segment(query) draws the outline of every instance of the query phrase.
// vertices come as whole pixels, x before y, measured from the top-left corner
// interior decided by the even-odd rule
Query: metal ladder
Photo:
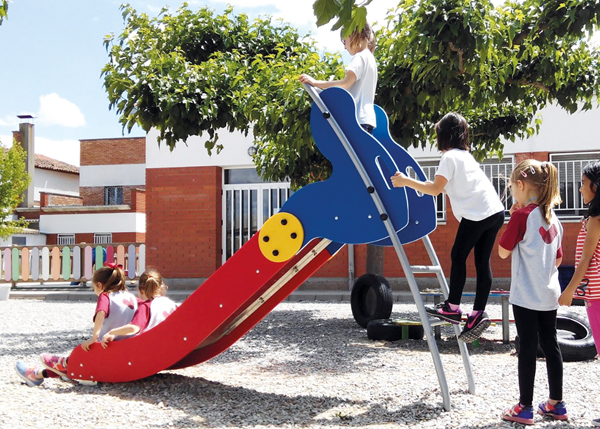
[[[450,395],[438,348],[432,327],[447,323],[435,318],[431,319],[426,311],[415,277],[413,273],[435,273],[444,296],[446,300],[448,296],[448,286],[434,248],[428,236],[421,238],[424,244],[431,262],[430,266],[411,266],[398,236],[385,207],[374,186],[369,176],[349,141],[331,114],[315,88],[307,84],[303,85],[338,137],[369,192],[385,226],[403,269],[416,305],[423,326],[426,334],[427,341],[436,371],[442,395],[444,410],[449,411],[451,407]],[[475,394],[475,384],[467,347],[465,343],[458,340],[460,329],[459,324],[453,324],[454,328],[468,381],[468,392]]]

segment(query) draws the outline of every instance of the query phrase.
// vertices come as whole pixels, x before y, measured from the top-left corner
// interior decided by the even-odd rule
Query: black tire
[[[367,335],[369,339],[374,340],[396,341],[402,339],[403,326],[408,327],[408,339],[422,340],[424,335],[424,329],[422,325],[403,325],[402,322],[396,322],[390,319],[376,319],[369,322],[367,326]]]
[[[574,313],[566,311],[560,311],[557,317],[557,333],[558,341],[564,361],[569,362],[588,360],[592,359],[596,356],[597,352],[594,340],[588,320]]]
[[[584,318],[571,312],[565,311],[560,311],[557,315],[557,339],[564,362],[574,362],[594,359],[597,353],[594,341],[588,321]],[[545,357],[543,350],[538,345],[537,357]],[[520,349],[518,336],[516,336],[515,341],[516,350],[518,355]]]
[[[388,282],[384,277],[373,274],[365,274],[357,279],[353,286],[351,294],[351,307],[354,318],[361,327],[366,328],[370,320],[378,319],[388,319],[391,315],[393,303],[393,297],[391,289]]]

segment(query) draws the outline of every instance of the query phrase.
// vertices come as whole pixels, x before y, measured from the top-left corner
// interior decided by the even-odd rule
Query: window
[[[578,218],[584,215],[586,211],[579,190],[581,183],[581,173],[584,167],[589,163],[595,162],[600,159],[600,152],[589,152],[585,153],[551,154],[550,161],[557,167],[560,191],[562,202],[555,212],[561,219]]]
[[[512,205],[512,198],[510,194],[507,190],[507,186],[510,180],[510,177],[512,173],[514,164],[514,159],[510,155],[500,160],[496,158],[485,160],[481,165],[481,167],[491,182],[504,205],[506,211],[508,211]]]
[[[60,245],[74,245],[75,243],[75,234],[58,234],[57,239],[57,244]]]
[[[94,244],[108,244],[112,243],[112,235],[113,234],[110,233],[106,234],[94,234]]]
[[[12,245],[23,246],[27,245],[26,244],[26,237],[21,237],[13,236],[12,239]]]
[[[123,186],[108,186],[104,188],[104,205],[119,205],[123,204]]]
[[[446,199],[444,193],[440,193],[437,197],[434,197],[434,202],[436,209],[436,215],[437,221],[446,221]],[[435,181],[435,174],[439,161],[418,161],[425,175],[429,181]],[[409,170],[409,174],[412,178],[416,179],[417,177],[413,169],[411,167]]]

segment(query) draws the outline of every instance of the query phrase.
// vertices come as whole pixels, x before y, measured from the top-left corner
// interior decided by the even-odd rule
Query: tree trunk
[[[383,259],[384,251],[384,247],[380,246],[372,245],[367,245],[366,262],[366,273],[374,274],[378,275],[383,276],[384,262],[384,257]]]

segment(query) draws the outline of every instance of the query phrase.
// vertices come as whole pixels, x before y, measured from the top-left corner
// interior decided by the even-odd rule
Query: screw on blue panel
[[[368,193],[374,193],[375,190],[373,186],[368,186],[367,189]]]
[[[330,113],[328,111],[324,111],[326,112],[323,112],[323,117],[326,119],[330,118]]]
[[[380,215],[380,217],[382,221],[386,221],[388,219],[388,215],[384,213]]]

